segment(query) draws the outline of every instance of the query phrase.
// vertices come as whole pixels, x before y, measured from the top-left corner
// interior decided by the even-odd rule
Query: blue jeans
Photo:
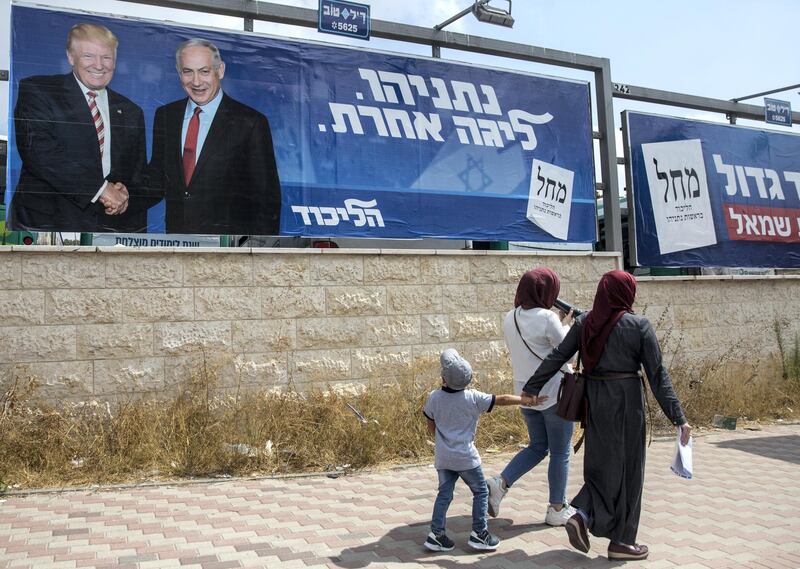
[[[556,413],[556,406],[554,405],[542,411],[525,408],[520,409],[527,426],[530,441],[528,446],[522,450],[510,461],[501,474],[508,487],[532,469],[550,453],[550,459],[548,471],[549,497],[550,504],[561,504],[566,502],[566,491],[569,469],[569,461],[571,450],[571,441],[575,423],[560,418]]]
[[[473,531],[479,533],[487,529],[488,490],[483,473],[482,468],[479,466],[473,469],[465,471],[456,471],[443,469],[437,470],[439,483],[437,496],[434,505],[431,527],[432,533],[439,535],[445,532],[446,514],[453,497],[454,486],[459,477],[465,482],[473,493],[472,524]]]

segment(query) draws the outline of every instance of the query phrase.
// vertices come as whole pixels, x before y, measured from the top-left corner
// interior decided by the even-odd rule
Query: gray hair
[[[210,50],[212,54],[212,64],[215,69],[219,68],[222,63],[221,55],[219,50],[216,45],[209,41],[196,38],[192,38],[181,43],[178,47],[175,54],[176,60],[176,67],[180,72],[181,68],[181,61],[180,59],[182,51],[191,47],[204,47]]]

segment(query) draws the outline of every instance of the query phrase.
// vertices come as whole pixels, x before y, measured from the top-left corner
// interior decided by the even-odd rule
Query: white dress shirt
[[[88,107],[90,99],[88,92],[92,91],[96,94],[95,101],[103,121],[104,131],[104,149],[102,155],[102,169],[104,178],[110,173],[111,167],[111,134],[110,115],[107,90],[105,88],[101,89],[92,89],[86,86],[76,77],[75,77],[85,98]],[[109,182],[105,181],[91,201],[93,203],[97,201]]]

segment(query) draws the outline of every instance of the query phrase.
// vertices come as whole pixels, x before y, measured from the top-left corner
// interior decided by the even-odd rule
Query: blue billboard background
[[[731,126],[641,113],[625,112],[624,127],[627,131],[629,164],[632,186],[636,233],[636,264],[642,266],[699,267],[800,267],[800,136],[739,126]]]
[[[595,198],[589,89],[585,83],[419,58],[232,32],[16,5],[12,7],[11,114],[21,78],[70,72],[65,55],[66,32],[77,22],[104,24],[119,37],[116,71],[110,86],[144,109],[149,157],[151,151],[153,114],[159,106],[185,97],[175,70],[175,47],[188,38],[208,39],[217,45],[227,66],[222,84],[225,93],[267,115],[270,124],[282,191],[281,235],[405,238],[434,237],[493,240],[594,242],[596,237]],[[567,205],[568,229],[560,239],[527,218],[528,198],[538,184],[532,166],[534,159],[572,173],[572,189]],[[8,188],[5,202],[9,203],[21,170],[10,119]],[[164,232],[164,205],[163,201],[148,212],[148,232]]]

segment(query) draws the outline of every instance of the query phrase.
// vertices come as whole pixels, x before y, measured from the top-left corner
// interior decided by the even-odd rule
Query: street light
[[[490,6],[490,0],[475,0],[473,5],[463,10],[457,14],[438,25],[434,26],[434,31],[439,31],[448,25],[469,13],[472,12],[477,19],[482,22],[498,25],[505,27],[512,28],[514,24],[514,19],[511,15],[512,0],[501,0],[508,3],[508,8],[506,9]],[[433,57],[440,57],[440,48],[435,43],[432,47],[432,53]]]
[[[508,0],[508,9],[506,10],[489,6],[487,1],[482,3],[478,2],[473,6],[473,12],[478,20],[484,22],[502,26],[512,28],[514,24],[514,20],[511,14],[511,0]]]

